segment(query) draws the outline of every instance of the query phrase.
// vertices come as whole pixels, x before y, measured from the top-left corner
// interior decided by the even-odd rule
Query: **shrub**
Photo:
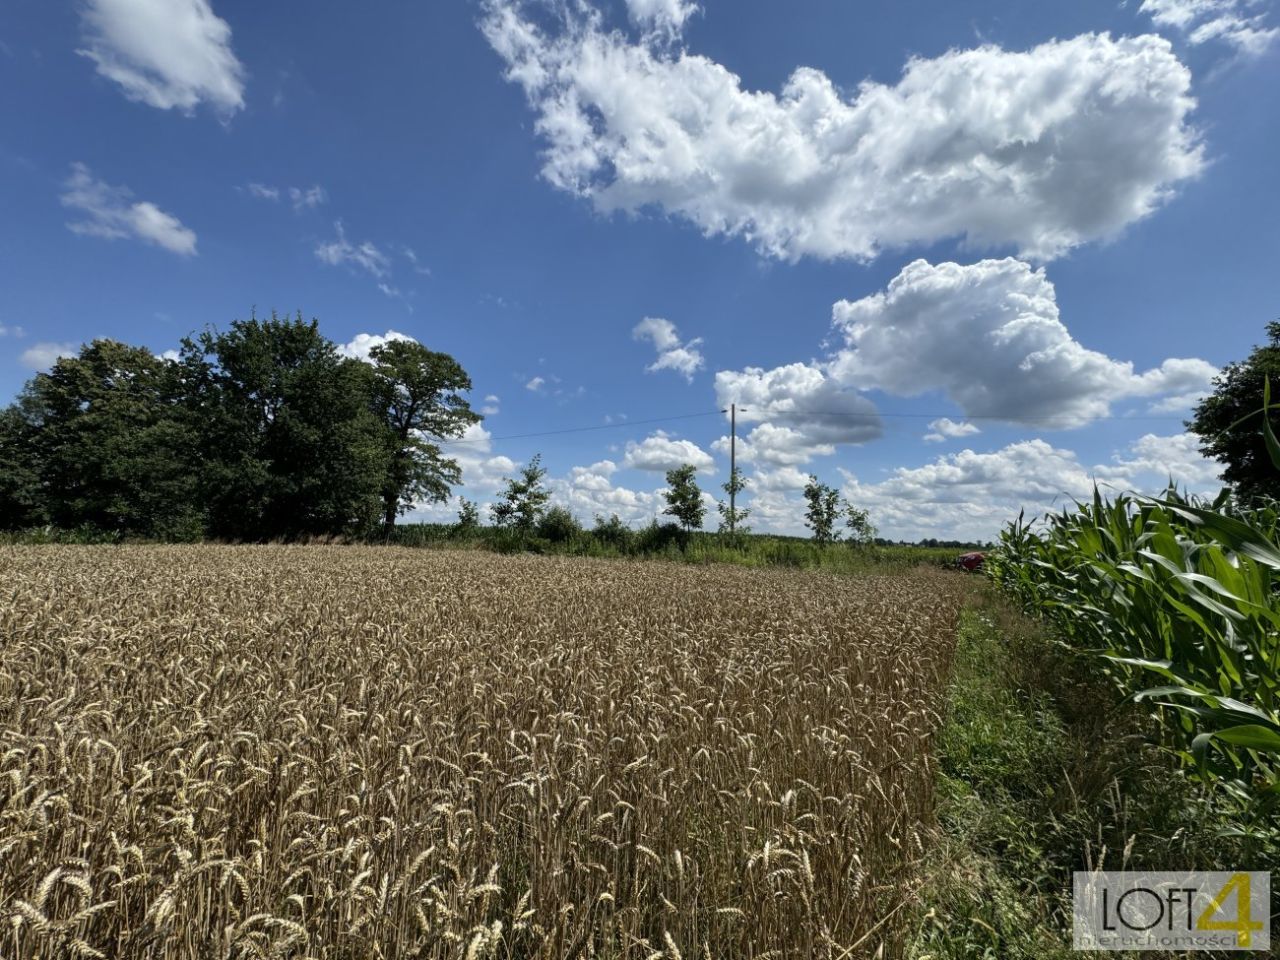
[[[640,529],[635,536],[635,550],[640,553],[660,553],[683,548],[687,539],[683,530],[676,523],[660,523],[655,519],[648,525]]]
[[[583,532],[581,525],[568,509],[560,506],[555,506],[546,511],[538,522],[537,531],[539,537],[552,543],[570,543],[579,538]]]
[[[621,519],[617,514],[613,514],[607,520],[601,515],[595,516],[595,526],[591,532],[592,536],[599,542],[612,547],[620,553],[629,553],[636,535]]]

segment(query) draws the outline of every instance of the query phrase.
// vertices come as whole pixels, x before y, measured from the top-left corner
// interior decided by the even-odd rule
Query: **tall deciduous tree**
[[[17,530],[46,524],[45,497],[34,449],[34,431],[19,405],[15,404],[0,410],[0,530]]]
[[[12,454],[5,452],[6,472],[37,481],[27,494],[29,509],[61,528],[89,527],[116,534],[169,539],[197,538],[203,531],[203,516],[194,478],[193,435],[179,409],[180,384],[175,366],[143,348],[103,339],[84,345],[76,356],[59,358],[49,371],[35,375],[6,417]],[[29,502],[34,491],[40,503]]]
[[[496,526],[513,528],[522,533],[529,533],[535,529],[545,510],[546,505],[550,498],[550,493],[543,484],[548,471],[541,466],[541,454],[534,456],[521,470],[517,478],[505,478],[506,487],[500,495],[500,499],[490,506],[491,518]]]
[[[706,509],[702,500],[702,493],[696,481],[696,467],[691,464],[685,464],[666,473],[668,488],[663,495],[668,504],[663,513],[674,517],[688,532],[702,527]]]
[[[1241,498],[1280,497],[1280,474],[1271,464],[1264,441],[1260,413],[1263,403],[1265,381],[1269,378],[1274,392],[1280,388],[1280,320],[1267,324],[1268,344],[1255,347],[1246,360],[1227,365],[1213,382],[1214,388],[1197,406],[1186,428],[1200,437],[1200,449],[1203,454],[1224,464],[1222,478]]]
[[[180,364],[188,416],[201,427],[202,493],[209,510],[210,534],[235,539],[264,539],[365,532],[378,526],[390,464],[386,427],[371,402],[370,367],[362,361],[343,359],[315,322],[273,316],[268,320],[235,321],[226,332],[209,331],[183,341]]]
[[[417,342],[394,340],[378,346],[370,352],[375,410],[386,425],[389,448],[389,464],[382,492],[384,530],[390,531],[398,515],[419,502],[443,502],[450,496],[451,488],[462,480],[457,461],[444,456],[435,441],[460,437],[468,427],[484,419],[472,410],[462,393],[471,389],[471,378],[452,356],[430,350]]]

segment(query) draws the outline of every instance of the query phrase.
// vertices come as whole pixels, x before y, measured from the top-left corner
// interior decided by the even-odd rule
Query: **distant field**
[[[8,960],[57,957],[315,957],[863,957],[896,955],[932,809],[933,744],[965,579],[939,570],[853,578],[806,572],[376,547],[49,547],[0,547],[0,954]]]

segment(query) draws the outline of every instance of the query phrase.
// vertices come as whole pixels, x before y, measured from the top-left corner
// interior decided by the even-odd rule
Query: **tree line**
[[[482,420],[464,396],[473,384],[457,360],[411,341],[393,341],[374,347],[367,361],[344,357],[313,321],[272,315],[269,320],[254,317],[184,338],[175,357],[159,357],[147,349],[107,339],[93,341],[30,379],[14,403],[0,411],[0,529],[19,530],[42,526],[163,540],[262,540],[334,535],[365,535],[390,528],[411,505],[446,500],[461,479],[459,466],[439,446]]]
[[[109,339],[94,340],[30,379],[14,403],[0,410],[0,531],[46,528],[144,539],[252,541],[390,533],[398,517],[416,505],[445,502],[462,479],[458,462],[442,453],[442,445],[483,420],[465,398],[473,383],[456,359],[412,341],[395,340],[374,347],[366,360],[344,356],[313,320],[273,315],[268,319],[252,317],[186,337],[174,355],[158,356],[149,349]],[[535,456],[510,479],[488,510],[492,525],[521,534],[578,526],[568,510],[551,505],[540,456]],[[866,515],[812,475],[805,490],[806,524],[819,545],[838,541],[845,526],[850,543],[869,543],[877,533]],[[704,526],[707,505],[692,463],[667,471],[664,513],[686,537]],[[737,468],[722,486],[727,499],[717,502],[720,534],[747,535],[750,510],[735,505],[747,482]],[[462,498],[458,526],[480,526],[479,506]],[[615,516],[596,520],[608,535],[624,524]]]
[[[505,486],[489,509],[493,526],[527,536],[538,535],[551,540],[570,539],[582,529],[569,511],[559,506],[547,507],[552,495],[545,485],[547,471],[541,465],[541,455],[535,455],[514,478],[505,478]],[[873,543],[878,533],[866,510],[853,506],[834,489],[810,474],[805,488],[806,520],[813,541],[822,547],[845,538],[853,546]],[[704,526],[707,510],[705,497],[696,479],[697,466],[687,463],[666,471],[667,489],[662,493],[666,505],[661,514],[672,518],[671,525],[686,537]],[[736,497],[748,486],[742,472],[735,467],[721,488],[729,499],[715,502],[720,516],[718,534],[729,540],[752,532],[745,524],[752,511],[736,506]],[[462,498],[458,516],[458,528],[465,531],[477,528],[481,520],[477,504]],[[594,533],[605,539],[617,539],[624,522],[615,514],[608,518],[597,515]]]

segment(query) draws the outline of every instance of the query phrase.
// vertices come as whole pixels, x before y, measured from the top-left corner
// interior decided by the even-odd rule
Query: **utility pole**
[[[732,537],[735,533],[736,517],[736,403],[731,403],[731,464],[730,487],[730,533]]]
[[[731,421],[731,472],[729,482],[730,507],[729,520],[730,534],[734,535],[736,528],[736,489],[737,485],[736,466],[736,403],[731,403],[729,410]]]

